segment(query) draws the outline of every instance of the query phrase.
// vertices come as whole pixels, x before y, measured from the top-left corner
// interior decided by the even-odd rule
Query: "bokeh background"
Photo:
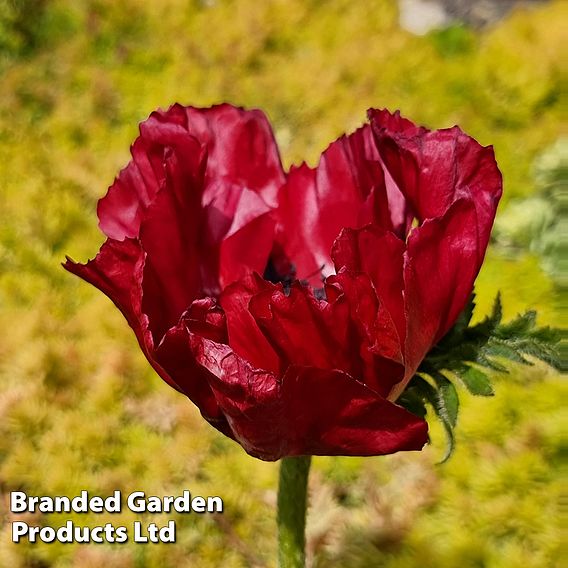
[[[561,324],[560,294],[567,284],[560,260],[568,145],[561,107],[567,2],[466,2],[437,0],[424,17],[420,0],[264,0],[0,0],[0,566],[7,568],[254,567],[275,566],[275,510],[277,465],[256,461],[204,423],[191,403],[160,381],[143,358],[125,321],[102,294],[60,268],[66,253],[80,261],[94,256],[103,239],[96,226],[95,204],[127,161],[138,123],[154,109],[175,102],[204,106],[223,101],[264,109],[272,120],[286,165],[305,159],[313,165],[330,140],[360,125],[369,106],[394,108],[434,129],[458,124],[483,144],[493,144],[506,186],[491,247],[477,286],[477,319],[487,313],[497,290],[502,290],[506,319],[525,309],[538,309],[541,324]],[[568,393],[559,376],[541,364],[495,377],[495,397],[481,400],[463,392],[455,455],[447,464],[437,465],[446,441],[432,418],[432,445],[421,453],[372,458],[315,458],[311,477],[308,534],[309,561],[313,567],[551,568],[561,565],[562,398]],[[186,487],[195,494],[223,496],[224,515],[142,515],[144,521],[177,520],[177,545],[12,544],[8,495],[18,488],[34,495],[76,495],[83,488],[100,495],[138,490],[157,495],[178,494]],[[78,525],[131,525],[133,512],[119,515],[71,515]],[[29,523],[58,526],[69,516],[26,515]]]

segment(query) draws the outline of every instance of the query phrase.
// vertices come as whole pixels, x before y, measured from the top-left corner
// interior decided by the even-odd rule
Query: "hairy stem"
[[[307,501],[307,494],[308,478],[311,460],[310,455],[300,457],[288,457],[281,460],[279,480],[277,521],[278,527],[278,555],[280,568],[303,568],[305,564],[305,532]]]

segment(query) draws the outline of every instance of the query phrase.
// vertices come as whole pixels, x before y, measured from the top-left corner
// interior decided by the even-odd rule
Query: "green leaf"
[[[432,407],[436,415],[440,420],[447,434],[447,444],[446,451],[440,463],[446,462],[452,454],[455,446],[454,428],[456,424],[459,406],[459,400],[454,386],[447,378],[440,374],[434,379],[440,388],[436,388],[421,377],[417,376],[413,377],[413,383],[417,390]]]
[[[459,397],[453,384],[447,377],[440,373],[436,372],[432,372],[431,375],[437,386],[437,413],[443,420],[448,422],[452,429],[456,426],[459,408]]]
[[[491,311],[491,315],[486,317],[482,322],[478,325],[487,329],[493,330],[500,324],[503,317],[503,305],[501,302],[501,292],[497,292],[497,295],[495,296],[495,300],[493,300],[493,307]]]
[[[484,354],[491,357],[500,357],[518,363],[531,366],[534,364],[523,357],[518,346],[511,342],[509,343],[505,341],[494,338],[491,338],[490,342],[483,349]]]
[[[560,331],[548,328],[536,328],[536,312],[530,311],[518,316],[506,324],[501,324],[503,315],[500,293],[496,296],[491,314],[476,325],[470,326],[474,307],[474,295],[472,294],[467,305],[448,334],[432,348],[418,368],[417,374],[409,384],[400,401],[401,405],[422,418],[425,414],[425,404],[430,404],[446,430],[448,441],[448,448],[442,462],[449,458],[454,448],[454,429],[456,425],[459,407],[458,393],[446,374],[453,373],[464,385],[471,394],[479,396],[493,396],[493,391],[489,374],[483,368],[498,372],[509,373],[504,361],[528,365],[534,364],[527,356],[538,359],[558,369],[562,369],[560,353]],[[425,381],[424,376],[429,376],[433,382]]]
[[[531,338],[526,340],[520,340],[516,345],[517,350],[525,354],[536,358],[548,364],[555,369],[562,370],[562,362],[557,348],[550,345]],[[529,361],[527,364],[533,365]]]
[[[500,290],[496,296],[493,304],[492,313],[490,317],[490,321],[494,324],[494,328],[501,323],[503,314],[502,308],[501,295]]]
[[[502,338],[513,338],[524,335],[531,331],[536,326],[536,312],[531,310],[523,314],[519,314],[515,319],[508,323],[503,325],[500,325],[496,335]]]
[[[485,354],[480,351],[476,356],[471,362],[475,362],[482,366],[495,371],[499,372],[508,373],[508,371],[506,367],[500,363],[496,361],[489,359]]]
[[[485,373],[475,367],[464,365],[463,370],[456,371],[456,373],[467,389],[472,394],[478,396],[493,396],[494,392],[489,378]]]
[[[552,328],[547,326],[545,327],[539,328],[532,330],[530,336],[534,339],[550,345],[556,345],[560,342],[563,337],[566,338],[566,333],[560,330]]]
[[[427,412],[423,398],[415,387],[409,386],[397,400],[397,404],[398,404],[413,414],[423,419],[425,419]]]
[[[472,293],[469,298],[467,305],[457,318],[456,322],[448,334],[444,338],[441,343],[455,343],[455,341],[460,339],[464,332],[468,327],[472,318],[475,306],[475,293]]]
[[[498,292],[494,301],[491,315],[486,317],[483,321],[469,329],[475,333],[473,334],[480,334],[484,336],[488,336],[500,325],[502,318],[502,305],[500,292]]]

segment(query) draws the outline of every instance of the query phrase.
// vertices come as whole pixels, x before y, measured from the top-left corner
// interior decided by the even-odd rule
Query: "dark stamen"
[[[325,263],[323,264],[313,272],[304,278],[307,281],[314,276],[319,273],[322,281],[323,282],[325,278],[323,275],[323,271],[325,267]]]
[[[278,271],[272,258],[269,258],[263,276],[264,279],[275,284],[282,284],[284,294],[289,296],[292,284],[296,281],[304,287],[310,287],[309,279],[319,273],[321,276],[322,283],[324,280],[323,271],[325,264],[303,279],[297,279],[295,266],[291,263],[289,265],[288,273],[283,275]],[[319,300],[327,300],[324,286],[320,288],[312,288],[314,297]]]
[[[289,295],[291,286],[296,278],[296,273],[295,266],[291,263],[288,274],[283,275],[277,270],[272,258],[269,258],[263,275],[264,279],[275,284],[282,283],[284,294]]]
[[[313,291],[314,297],[319,300],[327,300],[327,297],[326,292],[324,287],[320,288],[314,288]]]

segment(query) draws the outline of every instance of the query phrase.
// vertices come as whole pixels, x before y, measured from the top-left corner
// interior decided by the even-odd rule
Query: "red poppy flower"
[[[430,132],[387,110],[369,110],[369,124],[329,145],[314,169],[304,164],[284,173],[269,122],[259,110],[247,111],[226,104],[202,110],[178,105],[153,113],[140,127],[140,136],[132,146],[132,159],[98,205],[100,227],[108,238],[96,258],[83,265],[68,260],[64,267],[102,290],[125,315],[150,363],[165,381],[194,401],[207,421],[240,444],[252,455],[269,461],[290,455],[374,455],[421,448],[427,440],[427,424],[395,403],[430,348],[448,331],[465,305],[482,262],[501,191],[501,179],[491,147],[484,148],[457,128]]]

